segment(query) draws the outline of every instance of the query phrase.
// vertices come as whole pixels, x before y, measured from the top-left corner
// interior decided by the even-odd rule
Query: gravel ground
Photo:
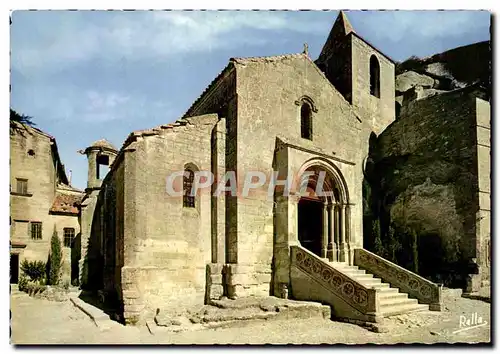
[[[173,333],[159,333],[151,335],[146,327],[126,327],[114,322],[110,329],[104,330],[97,328],[92,321],[69,301],[59,303],[41,299],[35,299],[23,294],[11,295],[11,309],[12,313],[11,326],[11,343],[16,344],[215,344],[333,344],[337,343],[352,344],[376,343],[381,344],[416,343],[455,343],[459,342],[474,343],[490,343],[490,304],[482,301],[462,298],[451,292],[444,292],[445,309],[441,312],[428,311],[397,316],[386,319],[384,325],[389,332],[383,333],[374,333],[355,325],[318,319],[304,319],[240,322],[230,327]],[[475,328],[465,329],[460,324],[460,316],[478,324],[481,316],[481,322],[487,324]]]

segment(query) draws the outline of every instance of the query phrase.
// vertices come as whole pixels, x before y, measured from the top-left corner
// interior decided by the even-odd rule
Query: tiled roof
[[[272,56],[253,57],[249,57],[231,58],[230,60],[237,63],[242,64],[244,64],[252,62],[271,62],[280,61],[286,59],[292,59],[300,57],[307,56],[305,53],[291,53],[293,54],[288,54]]]
[[[78,206],[83,198],[83,194],[78,193],[66,193],[62,191],[58,190],[56,193],[50,212],[57,213],[66,213],[73,214],[77,215],[79,213]]]
[[[134,142],[136,137],[146,136],[159,135],[162,130],[165,129],[172,129],[178,126],[184,126],[188,124],[187,120],[181,119],[180,119],[173,123],[165,124],[152,128],[148,129],[132,131],[126,139],[122,147],[122,149],[129,145],[133,140]]]
[[[74,187],[73,186],[61,183],[57,185],[57,189],[60,190],[62,190],[74,192],[83,193],[83,191]]]

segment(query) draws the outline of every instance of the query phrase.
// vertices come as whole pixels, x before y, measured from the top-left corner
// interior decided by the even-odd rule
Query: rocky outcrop
[[[489,40],[457,48],[425,58],[412,57],[396,65],[396,100],[401,104],[404,99],[405,93],[417,87],[423,88],[423,94],[416,98],[419,99],[432,95],[465,87],[474,84],[478,84],[485,88],[489,92],[491,92],[491,49]]]
[[[420,74],[414,71],[407,71],[397,76],[395,82],[395,86],[397,94],[400,95],[412,88],[418,85],[419,86],[427,88],[431,88],[435,85],[435,80],[428,76]]]
[[[489,52],[489,43],[485,42],[436,55],[426,59],[412,59],[400,64],[396,80],[398,119],[387,128],[370,143],[370,152],[365,164],[364,199],[364,247],[430,280],[454,287],[469,288],[469,284],[474,287],[481,275],[483,246],[479,246],[482,239],[478,225],[477,213],[479,209],[477,135],[478,103],[477,98],[488,100],[488,90],[489,78],[489,60],[484,51]],[[466,72],[470,66],[473,74],[464,74],[459,71],[460,66]],[[464,55],[471,55],[471,62],[466,66]],[[462,62],[453,63],[454,59]]]

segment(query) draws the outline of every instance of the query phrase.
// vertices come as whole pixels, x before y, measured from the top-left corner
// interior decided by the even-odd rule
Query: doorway
[[[17,284],[19,279],[19,255],[17,254],[12,254],[11,252],[10,257],[10,283],[13,284]]]
[[[321,258],[323,221],[323,203],[320,199],[312,200],[313,199],[300,198],[298,205],[298,238],[301,245]]]

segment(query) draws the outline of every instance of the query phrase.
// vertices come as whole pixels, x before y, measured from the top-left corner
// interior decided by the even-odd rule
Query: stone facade
[[[81,208],[82,252],[81,268],[82,286],[96,290],[103,290],[123,316],[126,323],[139,323],[159,311],[176,312],[226,296],[233,299],[248,296],[309,297],[310,288],[301,286],[293,291],[291,253],[292,247],[302,247],[320,262],[339,262],[353,265],[355,250],[364,248],[363,225],[363,182],[370,164],[367,158],[375,150],[379,152],[375,164],[409,147],[401,144],[398,126],[402,125],[412,133],[414,141],[429,139],[431,129],[446,130],[451,120],[434,120],[436,107],[429,108],[417,102],[406,107],[407,123],[396,122],[394,62],[355,33],[342,11],[334,25],[319,58],[313,62],[306,52],[272,57],[233,58],[182,117],[174,123],[131,133],[119,151],[104,141],[96,142],[84,151],[89,161],[89,183]],[[452,129],[464,131],[469,139],[436,146],[434,152],[417,144],[410,145],[411,151],[420,149],[431,156],[459,153],[467,173],[464,187],[476,176],[486,176],[490,168],[477,163],[487,151],[475,148],[475,136],[483,138],[483,123],[468,119],[473,116],[483,121],[487,109],[482,100],[451,96],[450,104],[441,107],[465,118]],[[187,179],[181,175],[186,171],[195,173],[211,172],[216,179],[210,188],[202,188],[194,198],[167,193],[168,179],[178,173],[174,189],[182,192]],[[328,196],[301,195],[296,183],[288,189],[268,183],[274,179],[297,178],[309,174],[306,190],[311,191],[318,186],[321,173],[325,174]],[[462,239],[464,249],[490,236],[485,220],[477,228],[470,214],[465,212],[459,215],[482,236],[468,228]],[[266,175],[266,182],[244,194],[245,184],[255,171]],[[471,190],[464,198],[470,201],[477,199],[484,211],[489,208],[487,198]],[[110,171],[102,180],[97,166],[102,160],[110,165]],[[219,185],[226,188],[223,194],[214,194]],[[489,185],[484,184],[481,191],[489,192]],[[453,100],[461,100],[461,105],[452,105]],[[228,173],[234,173],[235,187]]]
[[[10,142],[10,209],[11,249],[11,276],[20,272],[18,268],[24,259],[47,261],[50,249],[50,240],[55,229],[60,239],[64,255],[63,276],[64,281],[74,280],[78,278],[75,263],[79,257],[79,246],[80,230],[78,218],[79,211],[76,206],[84,193],[69,186],[69,182],[59,156],[55,139],[49,135],[33,127],[17,124],[15,129],[11,129]],[[64,247],[64,228],[74,229],[74,247]],[[40,232],[33,230],[40,227]],[[18,281],[11,278],[11,281]]]
[[[395,66],[393,61],[359,36],[353,29],[346,16],[341,12],[337,19],[316,63],[325,73],[328,78],[338,90],[355,109],[366,124],[368,129],[378,135],[395,119],[395,110],[394,106],[395,94],[394,70]],[[373,55],[379,66],[379,93],[378,97],[370,93],[370,61]]]

